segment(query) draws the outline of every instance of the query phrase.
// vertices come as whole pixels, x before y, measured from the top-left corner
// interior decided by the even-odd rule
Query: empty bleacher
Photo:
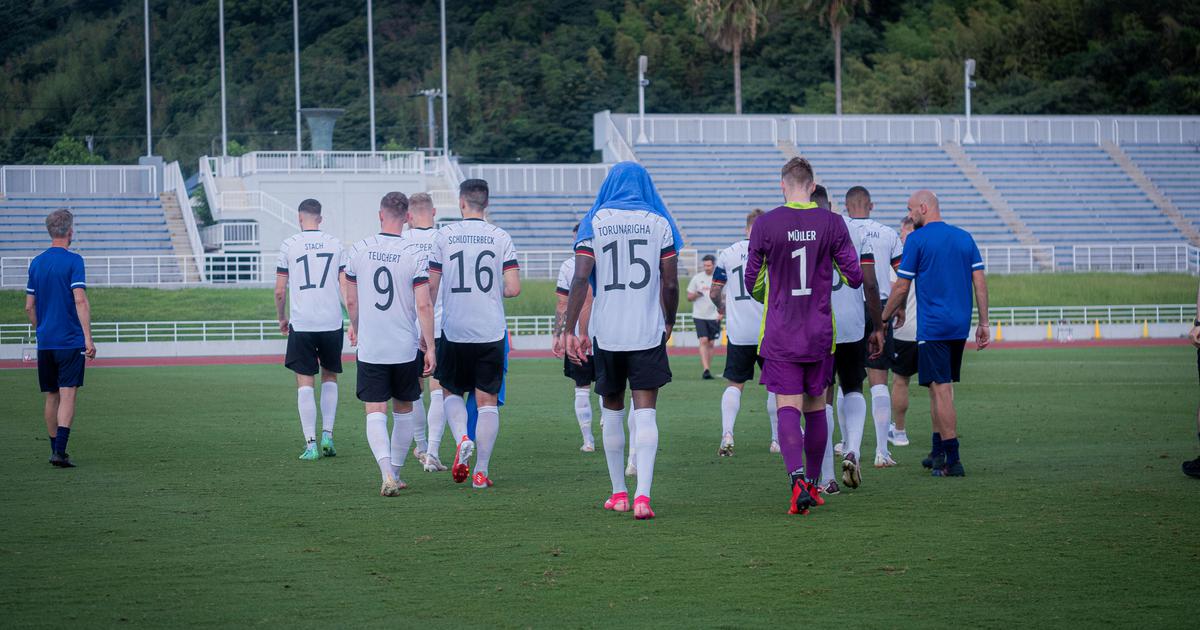
[[[1183,215],[1187,217],[1196,228],[1200,230],[1200,145],[1140,145],[1134,144],[1121,147],[1161,193],[1173,202]]]
[[[596,197],[592,193],[561,193],[529,192],[525,193],[495,193],[491,196],[488,212],[489,220],[509,233],[518,249],[527,251],[542,250],[569,250],[573,244],[572,227],[590,208]]]
[[[75,236],[72,249],[84,256],[154,256],[175,254],[162,203],[159,198],[147,196],[59,197],[14,195],[0,200],[0,256],[9,257],[35,256],[48,246],[48,236],[45,229],[45,217],[59,207],[68,207],[75,215]]]

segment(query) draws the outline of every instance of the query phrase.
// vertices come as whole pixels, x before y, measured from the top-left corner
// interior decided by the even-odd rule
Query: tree
[[[852,19],[857,8],[861,6],[864,12],[870,12],[870,0],[805,0],[805,10],[816,12],[821,23],[830,27],[832,33],[835,58],[835,112],[838,116],[842,115],[842,49],[841,40],[842,30]]]
[[[49,164],[64,165],[104,164],[104,159],[100,156],[92,154],[82,142],[75,138],[64,134],[56,142],[51,148],[46,161]]]
[[[768,26],[767,12],[772,8],[773,0],[692,0],[688,10],[697,25],[697,31],[712,43],[725,52],[731,52],[733,57],[735,114],[741,115],[742,111],[741,54],[743,44],[753,42]]]

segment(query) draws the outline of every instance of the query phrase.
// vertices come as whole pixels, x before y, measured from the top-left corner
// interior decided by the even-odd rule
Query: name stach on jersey
[[[343,328],[343,320],[338,278],[345,264],[345,253],[340,242],[336,238],[318,230],[305,230],[286,239],[281,243],[277,264],[277,276],[287,277],[289,292],[289,321],[293,330],[307,332],[334,331]]]

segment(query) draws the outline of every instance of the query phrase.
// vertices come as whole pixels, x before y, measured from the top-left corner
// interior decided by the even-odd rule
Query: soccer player
[[[352,345],[357,345],[357,396],[366,406],[366,432],[369,445],[378,465],[382,479],[381,496],[397,496],[407,485],[399,478],[415,429],[414,402],[421,397],[420,379],[431,374],[437,363],[433,353],[422,351],[433,347],[433,307],[426,267],[401,236],[408,217],[408,200],[401,192],[390,192],[382,198],[379,212],[381,233],[358,242],[348,255],[345,271],[348,288],[346,298],[351,325],[349,335]],[[387,427],[388,400],[392,400],[393,426],[390,438]]]
[[[603,508],[620,512],[630,511],[628,492],[623,473],[625,436],[622,424],[626,383],[632,391],[636,432],[636,464],[637,486],[632,509],[637,520],[655,517],[649,501],[659,437],[656,415],[657,390],[672,380],[666,345],[674,326],[678,303],[677,254],[683,240],[644,167],[634,162],[620,162],[610,170],[589,213],[582,219],[576,242],[576,268],[569,297],[563,345],[580,365],[593,350],[596,370],[596,391],[602,398],[602,434],[612,493]],[[574,331],[587,297],[589,278],[595,293],[589,330],[594,339],[576,337]]]
[[[424,404],[421,398],[414,402],[416,422],[414,455],[421,461],[426,472],[436,472],[448,470],[440,459],[440,445],[446,424],[443,403],[444,393],[436,378],[429,377],[430,401],[427,418]],[[409,197],[408,229],[403,233],[408,245],[419,258],[426,260],[434,247],[436,209],[431,197],[426,193],[416,193]],[[432,295],[434,302],[434,339],[435,349],[441,336],[442,300],[441,295]]]
[[[765,359],[760,382],[777,395],[780,445],[791,488],[790,514],[801,514],[822,503],[817,486],[828,432],[824,397],[833,366],[834,332],[830,302],[835,264],[849,287],[862,285],[862,271],[844,220],[809,200],[815,186],[812,168],[807,160],[796,157],[782,167],[781,186],[786,203],[757,219],[750,234],[744,285],[765,307],[759,354]],[[801,427],[801,412],[805,419],[805,428]]]
[[[714,346],[714,342],[720,338],[721,317],[717,307],[709,295],[713,280],[713,275],[716,259],[712,254],[702,257],[702,271],[691,278],[687,288],[687,299],[693,303],[693,315],[699,346],[699,353],[703,369],[702,380],[713,380],[710,369]]]
[[[1200,292],[1198,292],[1197,301],[1197,311],[1194,325],[1189,334],[1189,339],[1194,346],[1198,349],[1197,356],[1197,360],[1198,370],[1200,370]],[[1191,477],[1200,478],[1200,456],[1195,459],[1187,461],[1182,464],[1182,469],[1185,474]],[[1197,415],[1197,426],[1198,436],[1200,436],[1200,408],[1198,408]]]
[[[914,283],[908,294],[905,307],[898,311],[892,326],[892,349],[891,368],[894,376],[891,393],[892,415],[894,423],[889,432],[893,443],[900,446],[909,444],[906,432],[906,416],[909,406],[909,390],[910,380],[918,371],[917,318],[916,288]],[[902,245],[915,228],[911,217],[905,216],[901,223],[900,236]]]
[[[339,240],[320,230],[322,206],[316,199],[305,199],[297,209],[302,231],[284,240],[280,247],[274,296],[280,331],[288,338],[284,365],[296,374],[298,410],[306,447],[298,459],[311,461],[336,455],[333,439],[338,397],[337,377],[342,372],[343,326],[341,279],[345,253]],[[319,451],[316,437],[317,404],[314,393],[315,377],[321,371],[321,408],[322,430]]]
[[[732,456],[734,445],[733,431],[745,383],[753,378],[755,364],[761,362],[758,353],[758,336],[763,310],[762,305],[752,297],[745,287],[744,276],[751,229],[756,219],[764,214],[761,209],[755,209],[746,218],[746,237],[720,252],[717,257],[709,296],[727,318],[728,343],[724,375],[728,383],[721,400],[722,437],[718,456]],[[767,408],[771,431],[770,453],[779,453],[775,394],[768,392]],[[729,295],[723,298],[723,292],[732,275],[733,281]]]
[[[38,373],[40,388],[45,395],[44,417],[51,446],[50,464],[63,468],[75,467],[66,449],[75,414],[78,389],[84,385],[85,359],[95,359],[96,353],[90,326],[90,306],[86,293],[85,265],[82,256],[68,250],[73,238],[73,214],[64,207],[50,213],[44,222],[52,245],[32,260],[28,270],[25,309],[27,317],[36,331]]]
[[[894,269],[898,267],[901,258],[902,246],[898,233],[890,227],[870,218],[873,207],[869,191],[860,185],[848,190],[845,197],[845,206],[851,223],[860,230],[865,244],[873,252],[875,261],[874,267],[881,304],[885,304],[890,293]],[[871,410],[876,436],[875,467],[886,467],[895,465],[888,448],[888,432],[891,421],[891,404],[888,386],[888,372],[890,368],[891,346],[891,330],[885,332],[884,352],[875,358],[867,357],[865,362],[871,397]],[[868,334],[874,331],[874,320],[868,317]],[[899,446],[908,445],[905,437],[902,442],[895,442]]]
[[[972,286],[977,301],[979,320],[975,333],[976,349],[981,350],[989,346],[988,297],[984,265],[979,251],[970,233],[942,221],[937,195],[927,190],[919,190],[908,200],[908,210],[916,229],[907,239],[898,272],[899,277],[893,289],[883,316],[886,321],[906,302],[911,283],[917,280],[917,302],[920,313],[917,330],[919,375],[920,384],[929,388],[933,431],[931,456],[922,464],[931,468],[934,476],[964,476],[964,469],[960,459],[953,385],[959,381],[962,356],[972,317]]]
[[[580,449],[583,452],[594,452],[595,448],[591,425],[593,416],[590,395],[590,387],[595,379],[594,365],[590,355],[580,364],[576,364],[565,352],[562,333],[565,325],[565,315],[572,282],[575,272],[575,258],[572,256],[564,260],[560,268],[556,285],[557,298],[553,346],[554,355],[564,359],[564,375],[574,381],[574,408],[577,421],[582,435],[583,443]],[[579,317],[575,335],[586,337],[592,302],[590,287]],[[579,224],[573,227],[573,234],[578,234]]]
[[[459,206],[464,220],[439,228],[429,262],[432,293],[443,292],[443,339],[439,349],[437,378],[446,394],[444,400],[445,414],[459,446],[451,470],[455,482],[464,482],[469,474],[467,461],[476,449],[476,443],[467,437],[467,411],[463,397],[474,390],[478,408],[478,420],[475,431],[478,451],[472,485],[476,488],[490,488],[489,466],[499,429],[498,394],[503,383],[506,327],[503,299],[519,296],[521,286],[516,252],[511,239],[505,231],[487,222],[484,218],[489,199],[488,183],[480,179],[467,179],[460,186]]]

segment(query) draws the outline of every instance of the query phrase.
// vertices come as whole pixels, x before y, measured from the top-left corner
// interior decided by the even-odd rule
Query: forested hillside
[[[979,60],[975,112],[1013,114],[1200,113],[1200,3],[1187,0],[914,0],[895,2],[873,1],[868,12],[858,11],[843,33],[845,113],[952,113],[962,109],[961,59],[971,56]],[[636,57],[650,56],[649,112],[733,112],[732,58],[698,35],[686,0],[516,0],[501,2],[449,0],[451,145],[468,161],[591,161],[591,114],[597,110],[634,111]],[[135,0],[13,0],[0,3],[0,67],[0,163],[44,162],[58,137],[95,135],[95,152],[109,162],[127,162],[144,152],[142,2]],[[217,0],[150,0],[155,151],[193,171],[196,157],[219,147]],[[229,136],[245,148],[294,149],[291,4],[288,0],[226,0]],[[745,113],[833,112],[833,50],[830,32],[801,1],[772,2],[767,30],[742,51]],[[375,1],[377,136],[381,147],[410,148],[425,144],[425,100],[411,95],[439,83],[437,1]],[[336,149],[368,148],[368,129],[365,1],[299,0],[303,105],[346,108],[335,135]]]

